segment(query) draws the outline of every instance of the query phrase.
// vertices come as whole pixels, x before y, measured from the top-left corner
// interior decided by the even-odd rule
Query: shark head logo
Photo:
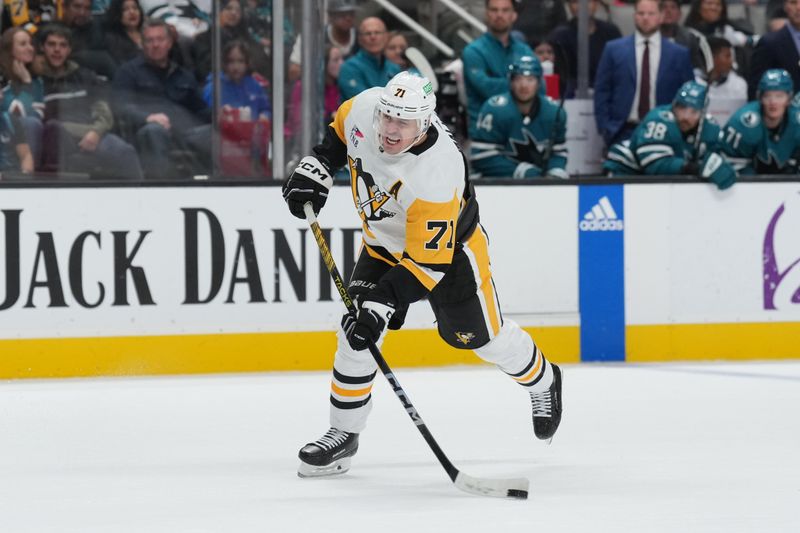
[[[794,304],[800,304],[800,266],[800,257],[787,259],[778,256],[776,249],[783,249],[782,243],[790,244],[792,239],[800,244],[800,239],[796,231],[779,232],[778,224],[786,210],[786,204],[781,204],[772,217],[769,223],[765,234],[763,246],[763,305],[765,310],[777,310],[776,301]],[[787,228],[796,223],[796,219],[790,224],[786,224]],[[785,238],[781,239],[782,234]]]

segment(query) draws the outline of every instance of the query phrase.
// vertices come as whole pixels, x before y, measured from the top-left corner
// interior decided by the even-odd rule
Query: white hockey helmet
[[[382,90],[375,108],[373,124],[378,137],[378,143],[381,150],[391,154],[403,153],[413,146],[429,128],[436,105],[436,97],[431,82],[426,78],[405,71],[394,76]]]

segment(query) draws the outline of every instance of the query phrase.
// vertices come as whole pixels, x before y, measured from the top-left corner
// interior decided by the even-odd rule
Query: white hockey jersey
[[[373,88],[363,92],[341,105],[331,126],[339,141],[345,145],[354,203],[363,223],[363,236],[369,255],[405,269],[429,292],[441,279],[452,261],[457,239],[466,228],[457,228],[460,212],[465,204],[466,164],[463,156],[446,128],[435,115],[424,141],[403,154],[389,155],[381,153],[373,126],[374,110],[382,88]],[[468,223],[474,227],[478,220],[476,216]]]

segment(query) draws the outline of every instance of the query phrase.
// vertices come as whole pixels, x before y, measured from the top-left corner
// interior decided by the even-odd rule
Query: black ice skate
[[[553,372],[553,379],[552,383],[548,389],[540,392],[530,392],[534,432],[537,438],[544,440],[550,443],[560,423],[562,411],[562,374],[560,368],[556,365],[551,363]]]
[[[299,451],[300,465],[298,469],[298,476],[302,478],[309,477],[315,477],[342,474],[350,469],[351,457],[355,455],[358,449],[358,434],[346,432],[335,428],[330,428],[325,435],[313,442],[307,444]]]

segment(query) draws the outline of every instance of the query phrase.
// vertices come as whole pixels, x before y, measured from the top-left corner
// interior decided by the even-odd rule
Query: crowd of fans
[[[301,111],[301,41],[287,19],[283,25],[287,53],[285,101],[276,103],[271,97],[271,0],[221,0],[216,22],[194,2],[139,0],[14,0],[15,9],[3,9],[0,61],[2,100],[0,107],[0,170],[26,173],[73,172],[114,179],[174,179],[209,173],[211,166],[213,83],[211,68],[211,24],[218,24],[222,46],[219,99],[222,140],[242,149],[243,165],[228,165],[231,174],[269,176],[267,149],[273,105],[287,106],[285,138],[297,138]],[[633,34],[625,36],[605,15],[609,8],[602,0],[588,0],[589,84],[597,127],[609,154],[604,170],[611,174],[650,173],[691,173],[711,178],[721,186],[731,185],[730,172],[796,172],[800,153],[800,133],[795,133],[792,95],[800,80],[800,0],[769,0],[766,28],[754,28],[748,20],[731,20],[726,0],[692,0],[684,18],[680,0],[634,0]],[[566,177],[566,113],[562,101],[575,97],[578,89],[578,0],[484,0],[487,31],[467,45],[453,71],[463,83],[466,104],[464,132],[454,132],[464,140],[474,176],[529,178],[539,176]],[[416,68],[404,54],[409,45],[406,33],[390,31],[382,18],[361,15],[355,0],[326,0],[325,59],[319,63],[325,124],[331,120],[340,104],[368,87],[382,86],[399,71]],[[752,101],[725,125],[707,125],[703,115],[709,99]],[[720,142],[708,140],[715,131]]]

